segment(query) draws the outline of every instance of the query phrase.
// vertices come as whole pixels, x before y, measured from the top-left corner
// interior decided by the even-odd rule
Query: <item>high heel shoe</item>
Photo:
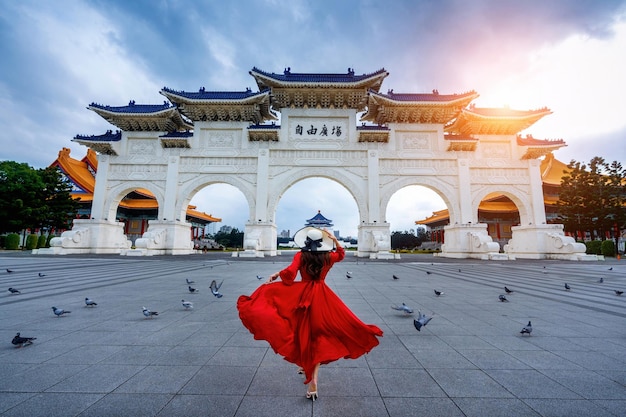
[[[309,385],[306,395],[306,398],[315,401],[318,397],[317,383],[312,381]]]

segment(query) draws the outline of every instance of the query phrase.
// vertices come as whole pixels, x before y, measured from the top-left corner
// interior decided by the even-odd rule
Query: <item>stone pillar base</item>
[[[149,220],[148,230],[140,238],[135,240],[135,249],[125,251],[123,255],[130,256],[176,255],[186,255],[194,253],[193,244],[190,235],[191,225],[185,221],[171,221]]]
[[[61,236],[52,238],[50,244],[51,247],[44,251],[39,250],[37,254],[53,254],[57,255],[94,253],[95,254],[119,254],[123,251],[131,248],[131,241],[126,239],[124,232],[124,224],[120,222],[103,220],[87,219],[75,219],[71,230],[63,232]]]
[[[504,249],[506,253],[515,258],[526,259],[544,259],[563,260],[586,261],[594,261],[598,260],[597,255],[586,255],[586,245],[576,242],[572,237],[563,235],[563,224],[544,224],[540,225],[516,226],[512,228],[513,235]]]
[[[357,257],[368,257],[371,259],[399,259],[399,254],[394,254],[390,253],[391,245],[389,226],[389,223],[361,223],[358,228],[358,238]]]
[[[245,225],[244,242],[244,251],[238,253],[238,257],[254,257],[275,256],[277,255],[277,239],[276,224],[265,222],[258,222],[256,223],[248,223]]]
[[[442,257],[463,259],[464,258],[471,258],[487,260],[494,259],[505,260],[509,257],[500,253],[500,247],[498,243],[493,241],[487,232],[487,224],[482,223],[474,224],[458,224],[445,226],[445,242],[441,247],[441,252],[436,255]]]

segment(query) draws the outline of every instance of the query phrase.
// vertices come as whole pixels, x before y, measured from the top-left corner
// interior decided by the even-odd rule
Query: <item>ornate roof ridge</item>
[[[104,134],[98,135],[82,135],[78,134],[73,138],[76,140],[101,141],[112,142],[121,140],[122,135],[120,129],[116,130],[114,134],[112,130],[108,129]]]
[[[462,93],[442,94],[441,95],[437,89],[433,89],[431,93],[395,93],[393,89],[388,89],[387,94],[379,92],[370,89],[368,93],[391,100],[396,101],[416,102],[423,101],[441,101],[443,102],[466,98],[469,96],[478,96],[478,93],[474,90],[469,90]]]
[[[545,106],[537,109],[525,110],[521,110],[513,109],[506,107],[476,107],[473,103],[469,107],[463,110],[464,112],[471,113],[481,116],[492,117],[523,117],[545,113],[553,113],[549,108]]]
[[[519,133],[516,138],[518,145],[525,146],[552,146],[561,144],[565,145],[565,141],[562,139],[537,139],[532,136],[532,134],[527,134],[526,137],[522,137]]]
[[[124,106],[116,106],[104,105],[97,103],[93,102],[88,106],[88,110],[93,108],[107,111],[115,113],[129,113],[136,114],[155,113],[160,112],[164,110],[170,110],[175,108],[171,103],[166,100],[164,100],[163,104],[136,104],[135,100],[130,100],[128,105]]]
[[[317,83],[322,82],[335,83],[356,82],[384,74],[388,74],[384,67],[374,72],[368,74],[366,73],[359,75],[356,74],[353,68],[348,68],[347,73],[291,73],[291,66],[284,69],[283,74],[279,74],[272,72],[263,71],[255,66],[249,73],[253,75],[254,72],[276,80],[284,82],[301,82]]]
[[[164,86],[160,92],[162,94],[166,93],[182,97],[193,100],[239,100],[261,95],[265,95],[269,93],[268,89],[254,92],[249,87],[242,91],[209,91],[202,87],[196,92],[192,92],[181,90],[175,90]]]

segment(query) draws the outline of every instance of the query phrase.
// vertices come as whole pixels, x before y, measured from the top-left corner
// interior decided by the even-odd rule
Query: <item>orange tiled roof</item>
[[[89,169],[90,166],[95,174],[97,167],[97,155],[93,150],[88,149],[87,154],[81,161],[71,158],[69,148],[63,148],[59,153],[57,159],[49,166],[58,166],[65,174],[69,178],[82,189],[86,192],[84,193],[71,193],[73,198],[80,198],[80,202],[87,202],[91,203],[93,200],[93,191],[95,187],[95,177]],[[131,209],[158,209],[158,204],[153,193],[146,189],[136,189],[134,192],[147,198],[136,199],[124,198],[120,203],[120,207]],[[203,212],[196,210],[197,206],[189,205],[186,211],[187,215],[191,217],[211,222],[221,222],[222,218],[217,218]]]

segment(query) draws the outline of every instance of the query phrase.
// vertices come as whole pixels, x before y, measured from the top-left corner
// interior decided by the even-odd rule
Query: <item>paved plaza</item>
[[[614,289],[626,290],[626,261],[612,260],[592,262],[451,260],[421,255],[405,255],[399,260],[362,260],[350,255],[331,270],[326,282],[364,322],[377,325],[385,331],[380,345],[367,355],[356,360],[343,360],[321,367],[317,402],[305,399],[306,386],[296,367],[275,354],[265,341],[255,341],[239,320],[235,302],[240,294],[250,294],[260,284],[257,275],[265,277],[289,264],[292,254],[263,258],[234,258],[225,253],[137,258],[92,255],[70,256],[38,256],[25,253],[0,252],[0,338],[0,416],[303,416],[568,416],[626,416],[626,295],[616,296]],[[16,332],[37,338],[32,345],[17,349],[10,343]],[[418,311],[434,317],[419,333],[412,323]],[[214,297],[208,287],[212,279],[223,281],[221,298]],[[390,305],[404,303],[416,311],[412,316],[392,309]],[[60,318],[52,314],[52,305],[72,312]],[[142,305],[160,314],[152,319],[143,317]],[[534,328],[531,336],[519,334],[530,319]],[[191,294],[185,279],[194,280],[199,293]],[[183,309],[181,299],[193,301],[193,309]],[[504,286],[514,291],[501,303]],[[84,297],[90,297],[98,306],[85,307]],[[10,294],[8,287],[17,288],[22,294]],[[434,288],[445,293],[436,297]]]

